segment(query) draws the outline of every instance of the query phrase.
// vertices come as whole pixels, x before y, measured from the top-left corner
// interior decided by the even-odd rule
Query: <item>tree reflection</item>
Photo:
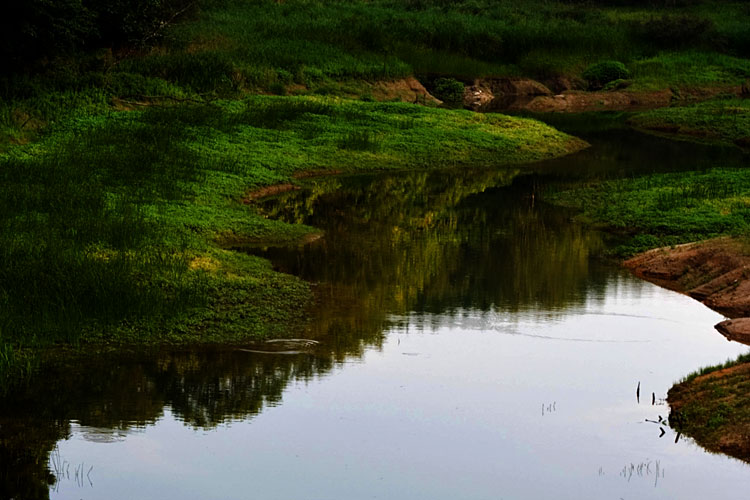
[[[603,248],[601,236],[568,223],[566,214],[534,202],[538,181],[515,170],[438,172],[322,179],[308,190],[291,193],[260,208],[269,216],[324,228],[326,237],[300,248],[256,249],[252,252],[268,256],[280,270],[295,273],[315,283],[319,305],[306,333],[322,342],[313,352],[295,355],[258,354],[230,348],[193,350],[188,352],[114,353],[62,358],[46,364],[43,373],[25,387],[5,397],[0,415],[0,497],[5,498],[45,498],[54,479],[46,464],[55,443],[69,435],[72,421],[91,430],[97,439],[152,424],[163,416],[165,408],[188,425],[208,430],[227,421],[252,418],[268,406],[280,403],[284,389],[293,382],[326,375],[337,363],[381,344],[392,315],[457,314],[468,309],[484,311],[553,310],[561,312],[588,299],[592,289],[604,288],[606,276],[591,268],[591,256]]]
[[[374,339],[384,328],[387,316],[420,313],[446,314],[465,309],[507,311],[534,309],[562,311],[589,298],[593,289],[603,290],[607,276],[591,267],[592,256],[600,253],[604,247],[602,235],[569,223],[569,213],[536,202],[540,180],[532,175],[521,176],[518,170],[468,172],[434,172],[388,177],[367,177],[319,182],[310,191],[301,191],[267,203],[263,208],[268,216],[324,228],[326,237],[300,248],[274,248],[252,251],[270,258],[278,268],[318,284],[319,307],[311,327],[313,336],[324,338],[332,331],[347,332],[353,335],[346,353],[363,339]]]

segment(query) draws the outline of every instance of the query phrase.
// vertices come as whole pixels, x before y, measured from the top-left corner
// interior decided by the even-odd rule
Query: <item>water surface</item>
[[[242,249],[268,257],[279,270],[295,273],[314,283],[319,303],[307,334],[322,342],[313,351],[295,355],[261,354],[229,349],[107,355],[50,365],[44,378],[4,400],[0,414],[0,474],[3,498],[110,499],[155,498],[357,499],[362,498],[419,499],[745,498],[750,484],[750,469],[742,462],[706,452],[659,421],[670,412],[663,399],[672,383],[694,369],[735,356],[747,348],[724,340],[712,327],[722,317],[689,298],[640,281],[601,257],[610,237],[573,224],[570,213],[541,203],[538,195],[566,166],[580,175],[631,173],[661,167],[644,158],[670,157],[662,168],[697,168],[713,158],[734,159],[732,152],[634,136],[592,137],[595,147],[576,156],[532,167],[476,172],[408,173],[320,179],[308,190],[292,193],[259,207],[266,215],[323,228],[326,237],[298,248]],[[639,155],[627,141],[645,141]]]

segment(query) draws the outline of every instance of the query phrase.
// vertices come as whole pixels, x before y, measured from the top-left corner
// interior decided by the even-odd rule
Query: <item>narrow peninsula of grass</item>
[[[750,99],[716,99],[692,105],[657,109],[635,115],[630,121],[635,126],[643,129],[679,135],[692,139],[715,141],[735,144],[743,148],[750,149]]]
[[[709,170],[646,175],[641,177],[591,182],[586,185],[577,185],[548,193],[545,199],[553,203],[579,209],[579,219],[628,236],[627,241],[613,250],[617,255],[626,256],[653,248],[727,235],[745,235],[750,227],[750,172],[744,169],[717,169]]]
[[[412,104],[380,104],[320,98],[256,97],[238,101],[218,101],[205,105],[156,106],[133,112],[114,112],[75,117],[49,127],[40,142],[9,148],[0,158],[0,228],[0,331],[4,366],[12,365],[17,349],[62,343],[224,342],[287,335],[305,321],[304,306],[311,297],[308,285],[294,277],[274,272],[267,261],[228,249],[226,245],[293,243],[315,229],[264,219],[242,200],[252,188],[294,180],[293,174],[306,171],[346,171],[514,164],[558,156],[582,148],[586,144],[534,120],[428,108]]]

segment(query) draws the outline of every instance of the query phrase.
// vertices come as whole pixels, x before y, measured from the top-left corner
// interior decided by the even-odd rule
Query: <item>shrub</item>
[[[627,79],[631,75],[623,63],[616,61],[603,61],[590,66],[583,72],[582,77],[589,83],[589,87],[595,89],[600,89],[610,82],[621,79]]]
[[[452,78],[438,78],[434,83],[434,87],[433,94],[439,99],[446,102],[455,103],[463,100],[464,89],[464,85],[463,83]]]

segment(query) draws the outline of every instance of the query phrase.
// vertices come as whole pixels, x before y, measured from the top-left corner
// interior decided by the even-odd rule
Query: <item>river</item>
[[[326,236],[300,247],[239,249],[269,258],[278,270],[298,274],[313,283],[318,302],[308,331],[299,333],[321,343],[298,354],[265,354],[225,348],[103,355],[87,361],[63,360],[46,368],[44,379],[6,398],[0,412],[2,486],[7,497],[69,499],[403,499],[745,499],[750,488],[750,467],[741,461],[708,453],[661,422],[670,413],[664,399],[672,384],[693,370],[737,356],[748,348],[725,340],[712,327],[723,317],[685,296],[642,282],[602,256],[615,238],[573,223],[569,212],[543,203],[545,189],[573,179],[733,164],[743,160],[732,150],[667,141],[624,130],[583,133],[594,146],[578,155],[542,164],[497,170],[446,172],[410,172],[316,179],[307,189],[262,202],[259,208],[265,215],[321,228]]]

